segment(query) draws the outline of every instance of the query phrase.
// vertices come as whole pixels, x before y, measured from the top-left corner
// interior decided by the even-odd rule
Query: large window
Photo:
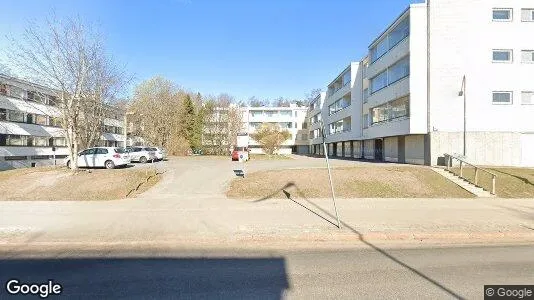
[[[492,12],[492,17],[493,21],[512,21],[512,9],[510,8],[494,8]]]
[[[534,91],[523,91],[521,96],[522,96],[521,104],[526,105],[534,105]]]
[[[522,50],[521,52],[522,62],[525,63],[534,63],[534,50]]]
[[[330,115],[334,114],[343,109],[351,105],[351,99],[349,98],[341,98],[329,106],[329,115]]]
[[[8,120],[14,122],[25,122],[24,113],[22,112],[10,110],[8,112]]]
[[[513,92],[509,91],[498,91],[492,93],[492,103],[495,104],[512,104],[513,98]]]
[[[35,115],[35,124],[42,125],[48,125],[48,120],[47,116],[41,115]]]
[[[409,96],[405,96],[382,105],[375,107],[371,109],[372,119],[372,124],[388,121],[399,118],[409,116]]]
[[[370,80],[370,84],[371,94],[372,94],[400,80],[410,75],[410,59],[408,55],[398,61],[394,64],[385,70],[374,77]]]
[[[350,84],[351,80],[351,73],[352,72],[348,71],[343,75],[343,81],[342,85],[344,86],[348,84]]]
[[[493,62],[512,62],[513,52],[512,50],[493,50]]]
[[[0,121],[4,121],[7,120],[7,110],[2,108],[0,108]]]
[[[379,41],[375,46],[370,49],[370,53],[371,63],[375,62],[377,60],[398,44],[405,38],[409,36],[410,26],[409,17],[407,17],[398,23],[399,24]]]
[[[521,20],[524,22],[534,22],[534,8],[529,8],[527,9],[522,9],[521,14]]]
[[[388,85],[392,84],[408,76],[410,72],[409,65],[409,57],[405,57],[393,65],[388,69]]]
[[[347,132],[351,131],[351,119],[352,118],[348,117],[330,124],[330,134],[334,134],[343,132]]]

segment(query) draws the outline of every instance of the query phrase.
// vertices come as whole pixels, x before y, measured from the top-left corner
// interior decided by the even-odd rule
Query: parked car
[[[123,148],[113,147],[95,147],[86,149],[78,153],[77,159],[77,163],[79,167],[104,167],[107,169],[112,169],[119,166],[123,166],[129,164],[131,161],[130,156],[127,151]],[[67,157],[65,162],[66,166],[70,168],[71,164],[70,158]]]
[[[126,150],[130,155],[132,163],[133,162],[138,162],[145,163],[148,161],[153,161],[157,159],[155,151],[153,151],[151,147],[141,146],[134,146],[132,147],[127,147]]]
[[[163,160],[167,159],[167,153],[165,149],[157,147],[152,147],[151,150],[155,152],[156,158],[158,160]]]
[[[234,150],[233,150],[231,155],[232,161],[239,161],[239,159],[241,156],[243,161],[248,161],[249,159],[249,152],[247,147],[234,147]]]

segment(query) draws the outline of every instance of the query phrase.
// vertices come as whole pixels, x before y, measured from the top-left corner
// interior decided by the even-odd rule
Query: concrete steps
[[[432,170],[433,170],[444,177],[471,193],[478,197],[489,198],[495,198],[495,195],[493,195],[489,192],[481,188],[476,186],[468,181],[442,168],[433,167]]]

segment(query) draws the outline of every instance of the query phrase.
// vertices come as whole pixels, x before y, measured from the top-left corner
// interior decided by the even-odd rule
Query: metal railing
[[[490,193],[495,196],[496,192],[495,189],[496,183],[496,179],[497,175],[491,172],[486,169],[479,167],[464,160],[464,159],[454,155],[445,154],[446,163],[446,167],[447,171],[452,172],[451,169],[453,160],[457,160],[459,163],[459,177],[469,181],[469,179],[463,176],[464,165],[470,166],[474,168],[474,182],[473,182],[475,186],[479,186],[478,183],[479,175],[479,171],[481,171],[491,175],[492,179],[492,184]]]

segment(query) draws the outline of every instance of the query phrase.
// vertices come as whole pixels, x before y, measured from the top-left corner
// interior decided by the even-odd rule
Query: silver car
[[[157,158],[155,151],[153,151],[151,147],[139,146],[134,146],[132,147],[128,147],[126,148],[130,155],[131,161],[134,162],[138,162],[145,163],[148,161],[155,161]]]
[[[158,147],[152,147],[151,150],[154,151],[156,156],[157,160],[166,160],[167,158],[167,151],[165,149]]]

